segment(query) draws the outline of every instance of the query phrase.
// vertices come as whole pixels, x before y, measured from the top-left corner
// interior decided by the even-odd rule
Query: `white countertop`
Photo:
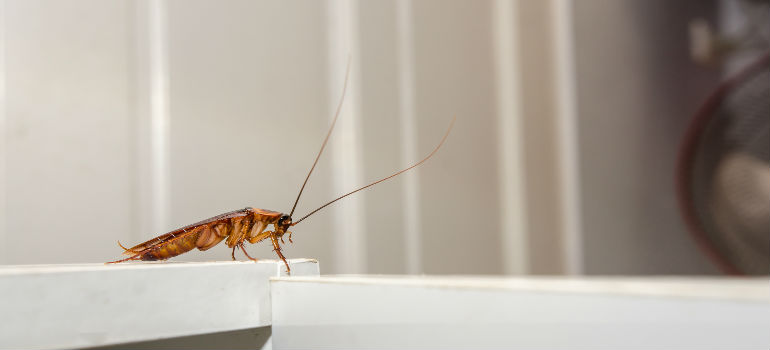
[[[766,278],[628,277],[522,277],[518,278],[453,276],[324,276],[283,279],[272,280],[273,315],[272,344],[275,349],[351,349],[356,348],[429,349],[552,349],[556,348],[573,349],[769,349],[770,342],[770,281]]]
[[[0,348],[29,349],[81,348],[269,326],[271,322],[271,308],[268,279],[285,274],[284,263],[272,260],[261,260],[257,262],[208,262],[202,263],[158,262],[110,264],[0,266],[0,314],[3,320],[0,330]],[[319,269],[316,260],[294,258],[290,263],[293,275],[318,275]]]

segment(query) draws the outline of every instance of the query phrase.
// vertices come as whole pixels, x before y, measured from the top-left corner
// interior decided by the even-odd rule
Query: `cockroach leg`
[[[255,262],[258,260],[250,256],[246,250],[245,249],[243,245],[244,244],[240,244],[239,246],[243,253],[251,260]]]
[[[235,256],[235,252],[236,246],[233,246],[231,256],[233,261],[237,260],[236,259]]]
[[[288,239],[291,244],[293,244],[292,236],[292,232],[290,231],[285,232],[288,233]]]
[[[274,247],[273,251],[275,252],[284,263],[287,269],[287,274],[290,275],[291,271],[287,261],[283,254],[282,254],[280,246],[277,239],[275,235],[271,235],[271,240]]]
[[[133,260],[140,260],[140,254],[139,254],[126,258],[114,261],[104,263],[106,264],[110,264],[123,262]]]
[[[284,263],[287,269],[287,274],[290,275],[291,275],[291,270],[286,259],[280,250],[280,249],[276,251],[277,254]]]

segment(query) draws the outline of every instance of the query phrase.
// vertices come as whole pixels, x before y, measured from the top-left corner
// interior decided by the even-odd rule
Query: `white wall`
[[[51,2],[5,1],[5,67],[5,199],[3,264],[107,261],[118,256],[117,239],[129,244],[219,213],[248,206],[288,211],[327,128],[339,91],[345,59],[330,61],[335,11],[353,10],[353,24],[359,27],[358,42],[336,44],[353,55],[352,84],[346,103],[361,104],[357,113],[345,114],[299,205],[296,217],[360,182],[384,176],[427,153],[436,144],[453,116],[460,119],[445,148],[416,175],[417,213],[404,213],[404,176],[360,196],[365,231],[354,231],[366,251],[351,252],[337,233],[348,223],[335,206],[296,226],[295,245],[287,247],[287,255],[318,257],[327,272],[407,272],[404,229],[407,215],[418,225],[416,272],[501,273],[495,159],[473,155],[495,153],[490,34],[488,3],[367,3],[296,1],[227,1]],[[356,136],[360,149],[361,180],[339,184],[333,167],[345,151],[334,145]],[[413,63],[414,104],[403,108],[399,90],[397,49],[411,52]],[[411,107],[414,150],[404,153],[400,111]],[[182,259],[229,259],[229,250],[219,247],[204,254],[193,252]],[[364,269],[337,264],[352,254],[364,257]],[[407,30],[412,39],[411,43],[396,42],[397,32]],[[345,118],[357,118],[359,129],[344,128]],[[270,247],[253,248],[258,256],[272,257]],[[466,245],[471,231],[475,247]]]
[[[711,270],[682,231],[676,212],[647,201],[641,205],[618,205],[618,195],[646,188],[670,204],[667,167],[658,168],[655,182],[633,174],[655,160],[635,152],[622,164],[625,145],[616,146],[613,134],[591,132],[613,128],[613,112],[596,107],[621,92],[596,83],[603,68],[634,71],[626,84],[651,92],[643,98],[631,93],[612,111],[659,104],[669,114],[685,112],[693,99],[662,99],[653,93],[659,79],[649,69],[669,69],[669,51],[657,51],[653,39],[625,31],[639,15],[637,26],[665,24],[684,35],[687,9],[658,20],[658,11],[636,12],[630,3],[576,2],[557,0],[545,2],[468,1],[364,2],[342,0],[326,1],[34,1],[2,0],[0,88],[0,165],[0,264],[99,262],[119,257],[116,239],[130,245],[188,223],[247,206],[288,211],[324,136],[340,92],[348,52],[352,61],[351,84],[341,121],[298,206],[295,219],[342,192],[395,171],[432,150],[455,115],[458,121],[444,148],[425,166],[323,211],[295,227],[295,244],[286,247],[286,256],[319,258],[323,272],[416,273],[561,273],[585,265],[585,272],[702,272]],[[648,125],[651,133],[630,138],[632,151],[661,137],[672,148],[681,129],[648,123],[645,112],[626,113],[623,125]],[[579,141],[578,177],[564,168],[572,154],[558,130],[565,130]],[[228,260],[230,252],[222,245],[204,253],[190,252],[177,260]],[[575,90],[578,108],[568,110],[580,128],[564,129],[563,93]],[[680,265],[662,263],[647,269],[647,259],[662,254]],[[613,159],[624,167],[622,178],[603,165]],[[249,247],[258,257],[273,257],[269,246]],[[615,41],[601,41],[601,33],[619,28]],[[655,250],[661,237],[668,239],[664,253]],[[586,239],[573,244],[571,232],[581,232]],[[579,250],[580,261],[570,261],[570,248]],[[606,254],[605,242],[624,254]],[[574,81],[576,90],[560,89],[564,82]],[[566,62],[576,64],[576,71],[558,68]],[[557,17],[559,7],[575,27]],[[629,47],[619,53],[612,47],[620,42]],[[574,226],[568,215],[576,215],[583,226]],[[610,210],[612,221],[595,213]],[[615,21],[593,21],[597,14]],[[631,57],[638,65],[621,65]]]
[[[129,2],[74,1],[70,2],[28,1],[5,1],[4,6],[4,47],[5,123],[3,152],[5,157],[4,200],[6,204],[2,263],[36,263],[98,261],[109,258],[116,238],[128,240],[136,225],[133,180],[133,122],[130,60],[134,53],[127,40],[132,34]]]

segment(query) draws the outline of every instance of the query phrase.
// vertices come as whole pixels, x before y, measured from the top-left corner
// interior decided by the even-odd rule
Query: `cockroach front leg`
[[[288,238],[289,242],[293,244],[292,237],[291,239],[292,232],[290,231],[286,231],[285,234],[288,234]],[[282,244],[285,244],[285,241],[283,239],[283,235],[281,235],[280,239]]]
[[[291,239],[292,232],[290,231],[286,231],[285,234],[288,234],[288,238],[289,242],[293,244],[292,237]],[[285,244],[285,241],[283,239],[283,234],[280,238],[282,244]]]
[[[291,272],[290,268],[286,259],[282,254],[280,246],[276,237],[276,235],[271,235],[270,237],[273,245],[274,247],[273,251],[274,250],[279,257],[284,263],[287,269],[287,274],[290,276]]]

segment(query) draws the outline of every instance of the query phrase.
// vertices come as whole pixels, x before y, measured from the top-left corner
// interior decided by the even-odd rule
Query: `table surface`
[[[0,348],[29,349],[82,348],[263,327],[271,325],[270,278],[286,274],[284,263],[272,260],[261,260],[256,263],[250,261],[189,263],[177,262],[149,262],[114,264],[42,265],[0,266],[0,313],[4,321],[0,329]],[[294,259],[290,261],[293,276],[319,275],[318,261],[310,259]]]
[[[461,348],[501,348],[552,349],[556,348],[627,349],[673,348],[680,349],[770,348],[770,281],[766,278],[630,277],[533,277],[508,278],[465,276],[323,276],[273,279],[271,289],[273,304],[272,344],[275,349],[430,348],[454,349]]]
[[[770,281],[766,278],[634,277],[375,276],[371,275],[319,276],[319,264],[313,259],[292,259],[292,277],[287,277],[282,262],[270,260],[254,262],[156,263],[0,266],[0,311],[5,321],[0,329],[0,348],[25,348],[34,349],[77,348],[143,342],[145,348],[152,348],[155,340],[173,338],[200,341],[199,336],[258,329],[268,337],[256,337],[248,331],[242,339],[262,339],[252,348],[358,348],[362,347],[399,348],[552,348],[556,347],[627,348],[674,347],[717,348],[734,345],[767,349],[770,339]],[[251,344],[221,344],[226,348]]]

